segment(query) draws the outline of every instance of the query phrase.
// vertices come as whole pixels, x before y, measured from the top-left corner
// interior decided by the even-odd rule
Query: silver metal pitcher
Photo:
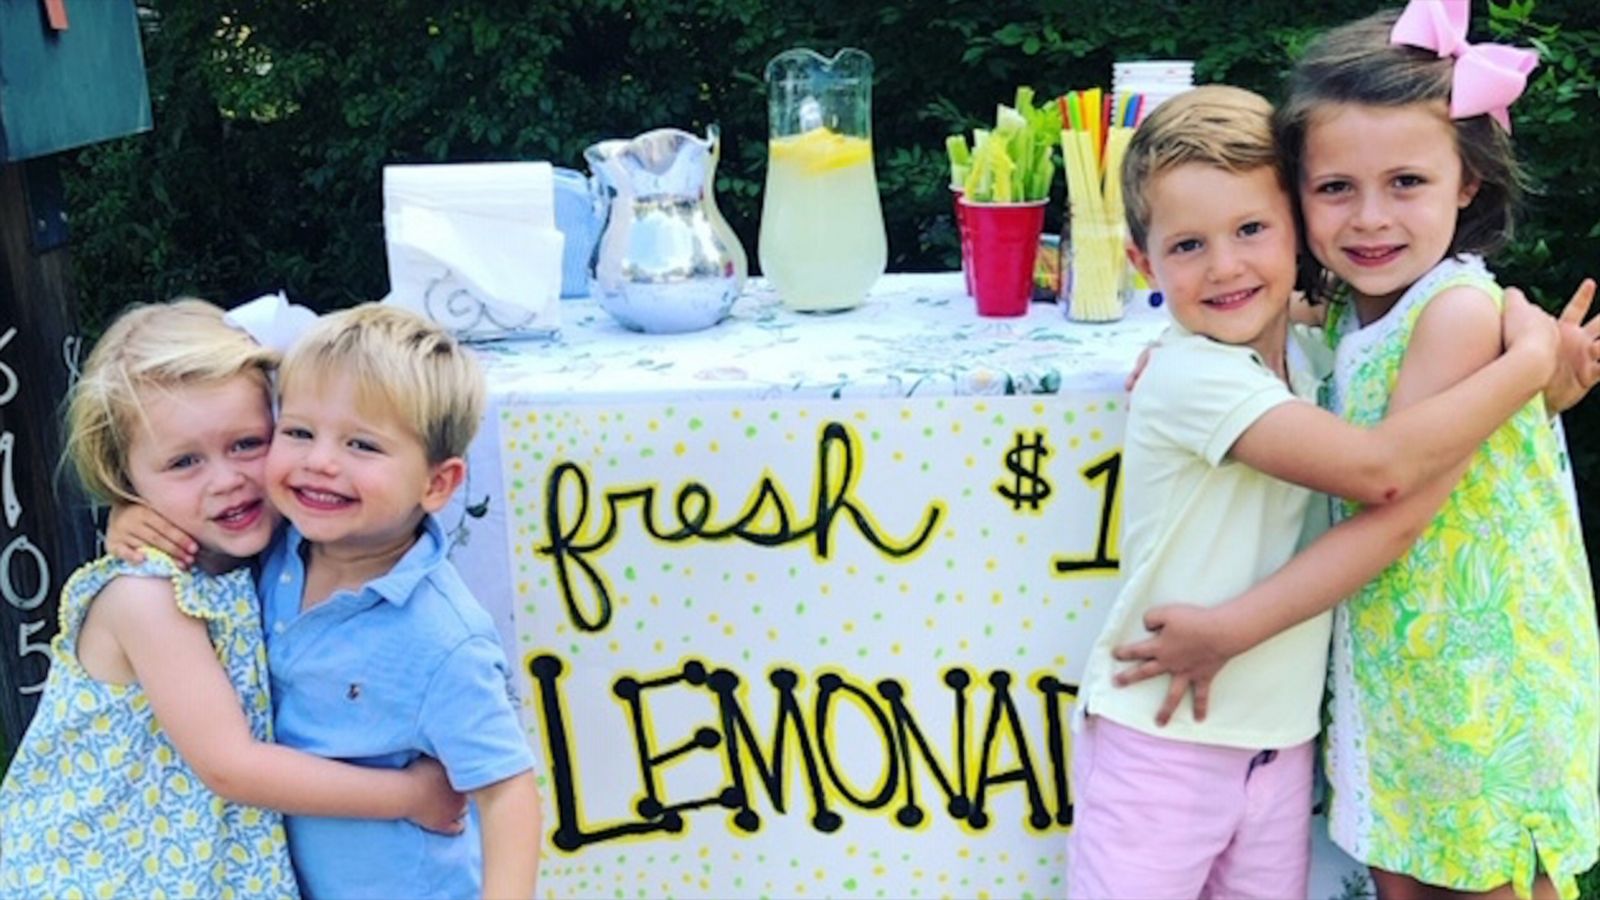
[[[675,128],[654,129],[629,140],[604,140],[588,147],[583,155],[595,177],[597,197],[604,223],[595,253],[595,289],[600,305],[628,329],[653,333],[687,332],[709,327],[726,318],[747,277],[747,254],[716,206],[713,190],[715,169],[720,155],[720,132],[713,124],[704,138]]]

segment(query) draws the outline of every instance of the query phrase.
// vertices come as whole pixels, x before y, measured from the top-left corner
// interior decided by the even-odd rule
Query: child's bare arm
[[[473,798],[478,805],[483,857],[482,896],[488,900],[507,898],[526,900],[534,895],[542,836],[542,811],[535,777],[531,770],[473,792]]]
[[[342,763],[253,739],[238,696],[217,658],[204,622],[178,609],[170,580],[123,576],[112,581],[95,600],[93,612],[115,641],[149,699],[155,716],[179,752],[207,787],[228,801],[296,814],[372,818],[408,818],[431,830],[458,834],[465,798],[451,790],[440,765],[428,762],[402,771],[371,768]]]
[[[193,538],[153,510],[142,504],[119,504],[112,506],[109,514],[105,539],[106,552],[130,563],[144,562],[144,547],[150,547],[164,552],[185,569],[191,566],[199,547]]]
[[[1408,411],[1391,404],[1389,416],[1375,428],[1363,429],[1309,403],[1284,403],[1264,414],[1241,435],[1229,452],[1230,457],[1277,478],[1364,503],[1390,502],[1420,487],[1471,454],[1492,432],[1540,391],[1551,375],[1558,336],[1554,321],[1513,289],[1507,289],[1503,320],[1487,296],[1472,288],[1459,288],[1433,299],[1425,316],[1436,308],[1470,305],[1477,310],[1477,328],[1488,329],[1498,355],[1502,328],[1510,345],[1504,355]]]
[[[1115,649],[1116,658],[1138,663],[1118,674],[1118,683],[1127,684],[1173,671],[1175,678],[1157,718],[1163,725],[1190,689],[1195,693],[1195,716],[1202,719],[1210,680],[1229,658],[1336,605],[1406,552],[1448,497],[1469,463],[1465,457],[1424,486],[1396,502],[1366,509],[1358,516],[1330,530],[1274,574],[1221,606],[1207,609],[1156,607],[1146,613],[1145,625],[1155,636]],[[1496,363],[1500,331],[1487,296],[1446,294],[1434,300],[1418,322],[1390,403],[1391,410],[1400,411],[1446,397]]]

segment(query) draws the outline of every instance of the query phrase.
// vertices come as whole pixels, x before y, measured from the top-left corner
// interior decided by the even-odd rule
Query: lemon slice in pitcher
[[[871,142],[864,138],[842,135],[823,126],[797,135],[772,139],[770,149],[773,160],[795,165],[809,172],[824,172],[871,162]]]

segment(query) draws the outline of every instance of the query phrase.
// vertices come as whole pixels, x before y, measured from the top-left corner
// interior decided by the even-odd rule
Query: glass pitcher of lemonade
[[[783,303],[795,310],[819,312],[849,309],[860,304],[887,264],[887,245],[873,166],[870,99],[873,65],[871,57],[859,49],[844,49],[830,59],[803,47],[779,54],[766,65],[770,128],[768,169],[759,234],[759,262]]]

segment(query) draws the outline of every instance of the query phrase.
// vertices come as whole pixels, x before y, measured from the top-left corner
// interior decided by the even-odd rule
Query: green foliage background
[[[1046,0],[1030,4],[1007,0],[820,0],[806,5],[765,0],[539,0],[140,0],[156,130],[88,149],[69,161],[68,184],[81,312],[90,332],[125,303],[192,293],[229,303],[283,286],[295,300],[325,309],[381,296],[386,290],[381,220],[380,167],[393,162],[543,159],[581,169],[581,150],[592,141],[669,125],[698,130],[719,122],[726,142],[717,187],[720,204],[749,250],[754,249],[765,163],[764,63],[783,48],[861,46],[877,60],[874,109],[876,159],[894,271],[948,269],[958,262],[941,146],[944,135],[992,120],[994,107],[1026,82],[1043,96],[1107,83],[1115,59],[1193,58],[1199,82],[1234,82],[1277,98],[1281,74],[1315,32],[1390,4],[1376,0]],[[1473,35],[1536,45],[1545,61],[1514,110],[1517,142],[1538,185],[1514,247],[1495,262],[1505,281],[1526,286],[1549,306],[1558,305],[1585,274],[1600,272],[1600,91],[1600,7],[1591,0],[1513,0],[1493,7],[1475,1]],[[1567,417],[1593,559],[1600,555],[1600,400]]]
[[[193,293],[226,303],[283,287],[298,301],[326,310],[386,293],[381,217],[380,167],[393,162],[542,159],[582,169],[581,150],[594,141],[669,125],[698,130],[719,122],[726,142],[717,184],[719,203],[748,249],[754,251],[765,165],[765,61],[784,48],[862,46],[877,60],[874,119],[877,168],[889,235],[891,271],[951,269],[959,257],[946,194],[942,137],[987,122],[1022,82],[1046,96],[1108,82],[1113,60],[1178,57],[1197,60],[1197,81],[1237,83],[1275,98],[1284,69],[1317,31],[1384,6],[1383,0],[1047,0],[1030,4],[1008,0],[820,0],[806,5],[760,0],[540,0],[141,0],[155,131],[86,149],[72,161],[67,179],[84,324],[91,332],[125,303]],[[1585,274],[1600,273],[1600,88],[1600,7],[1591,0],[1512,0],[1502,5],[1475,4],[1474,34],[1539,47],[1544,62],[1514,110],[1516,139],[1537,185],[1514,246],[1495,262],[1505,281],[1525,286],[1549,306],[1557,306]],[[1594,400],[1566,417],[1594,559],[1600,557],[1600,404]]]

